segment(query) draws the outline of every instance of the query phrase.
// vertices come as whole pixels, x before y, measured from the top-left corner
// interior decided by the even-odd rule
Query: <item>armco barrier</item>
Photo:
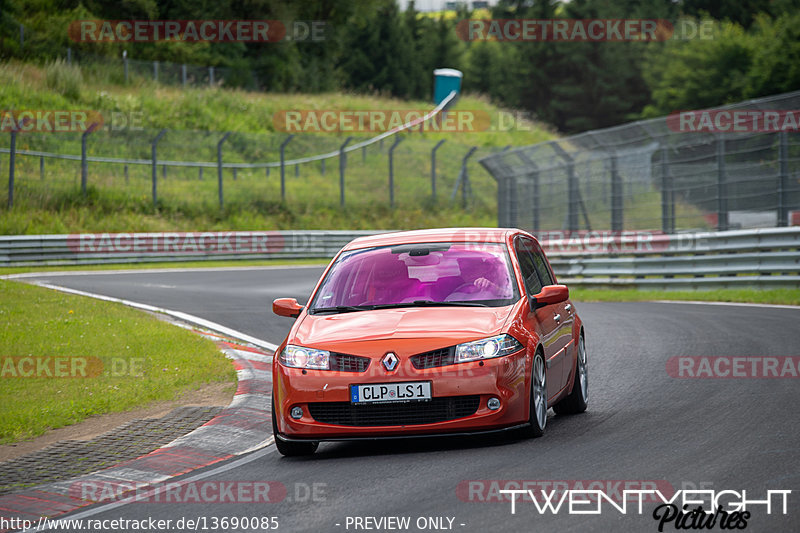
[[[763,287],[800,287],[800,228],[789,228],[674,234],[647,232],[554,232],[538,235],[560,281],[573,285],[597,287],[620,286],[641,288],[672,289],[756,286]],[[330,259],[349,241],[360,236],[376,234],[381,231],[252,231],[248,232],[137,233],[19,236],[0,236],[0,266],[44,266],[137,263],[147,262],[270,259]]]
[[[359,236],[377,233],[373,231],[250,231],[242,232],[138,233],[10,236],[0,236],[0,266],[34,266],[112,264],[175,261],[244,260],[253,259],[330,259],[349,241]]]

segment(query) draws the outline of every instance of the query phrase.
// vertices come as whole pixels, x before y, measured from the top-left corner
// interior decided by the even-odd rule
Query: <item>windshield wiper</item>
[[[335,313],[354,312],[359,311],[370,310],[375,308],[375,306],[368,305],[358,306],[343,306],[323,307],[310,309],[310,314],[329,313]]]
[[[472,301],[456,301],[440,302],[429,300],[417,300],[412,302],[388,304],[383,304],[372,306],[373,309],[386,309],[393,308],[416,307],[485,307],[489,307],[485,304]]]

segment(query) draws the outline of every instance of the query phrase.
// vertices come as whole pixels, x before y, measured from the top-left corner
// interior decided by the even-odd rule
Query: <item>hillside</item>
[[[287,168],[286,201],[281,203],[279,173],[274,168],[268,177],[264,169],[243,169],[235,173],[224,171],[225,208],[218,209],[216,168],[205,168],[202,180],[198,168],[168,168],[165,179],[159,170],[159,205],[152,206],[150,165],[130,165],[126,179],[124,165],[89,163],[87,198],[80,196],[80,161],[46,159],[43,180],[39,157],[18,156],[14,209],[0,208],[0,234],[118,231],[326,228],[409,228],[463,224],[493,225],[496,220],[495,182],[476,161],[482,156],[510,145],[519,146],[546,140],[555,136],[545,128],[492,105],[480,97],[463,96],[453,110],[477,114],[480,131],[406,133],[394,153],[395,209],[389,207],[388,176],[388,150],[393,140],[348,154],[346,176],[347,208],[339,208],[338,158],[327,159],[325,175],[320,162],[302,165],[296,177],[294,168]],[[312,94],[273,94],[224,89],[179,89],[139,79],[127,86],[115,84],[100,72],[85,71],[56,62],[43,67],[11,62],[0,67],[0,110],[84,110],[101,112],[105,122],[101,130],[90,135],[86,146],[89,156],[150,159],[150,142],[163,127],[169,130],[157,148],[159,161],[216,161],[216,143],[226,131],[235,132],[224,146],[225,162],[261,163],[279,160],[279,146],[288,136],[273,119],[288,110],[362,110],[383,112],[432,109],[433,103],[337,93]],[[18,136],[17,149],[80,155],[80,133],[23,133]],[[287,160],[337,150],[348,133],[301,133],[286,146]],[[472,194],[465,210],[459,194],[455,203],[450,201],[462,158],[472,146],[478,147],[468,166]],[[437,153],[437,202],[431,198],[430,152],[439,140],[446,141]],[[373,132],[354,132],[354,142],[374,136]]]

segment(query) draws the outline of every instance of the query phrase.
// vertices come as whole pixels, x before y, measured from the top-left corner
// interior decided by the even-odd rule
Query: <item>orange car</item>
[[[277,449],[284,455],[312,454],[321,441],[476,433],[517,428],[535,438],[543,434],[550,405],[558,415],[584,412],[587,404],[587,362],[583,327],[565,285],[559,285],[537,239],[519,229],[429,229],[356,238],[339,252],[318,282],[306,307],[289,298],[274,300],[273,311],[279,315],[297,318],[286,340],[279,346],[273,364],[273,426]]]

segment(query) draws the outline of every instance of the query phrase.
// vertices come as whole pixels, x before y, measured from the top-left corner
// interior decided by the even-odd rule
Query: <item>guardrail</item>
[[[770,229],[673,234],[645,232],[595,232],[539,236],[560,281],[574,286],[670,289],[698,289],[753,286],[762,287],[800,287],[800,227]],[[0,236],[0,266],[45,266],[224,260],[297,259],[330,259],[350,240],[360,236],[376,234],[381,231],[252,231],[247,232],[143,233],[7,236]]]
[[[561,282],[587,287],[606,288],[610,287],[648,289],[705,289],[756,286],[760,288],[800,288],[800,227],[767,229],[669,234],[657,234],[646,232],[621,232],[611,236],[591,237],[591,232],[578,239],[569,237],[541,241]]]

